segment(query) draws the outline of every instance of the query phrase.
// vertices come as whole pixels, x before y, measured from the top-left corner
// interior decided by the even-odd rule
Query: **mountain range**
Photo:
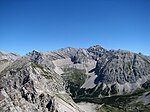
[[[3,112],[70,112],[149,112],[150,108],[150,58],[140,53],[135,53],[130,51],[124,50],[108,50],[104,48],[99,45],[95,45],[88,48],[74,48],[68,47],[53,51],[47,52],[43,52],[36,50],[30,52],[23,56],[17,54],[11,53],[0,52],[0,111]]]

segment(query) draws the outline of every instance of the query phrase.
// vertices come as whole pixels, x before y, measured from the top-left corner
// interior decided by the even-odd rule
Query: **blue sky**
[[[43,51],[49,51],[58,49],[64,47],[69,47],[86,48],[90,46],[98,44],[107,49],[122,49],[129,50],[135,52],[142,52],[143,54],[150,55],[150,0],[0,0],[0,51],[14,52],[18,53],[22,55],[35,49]]]

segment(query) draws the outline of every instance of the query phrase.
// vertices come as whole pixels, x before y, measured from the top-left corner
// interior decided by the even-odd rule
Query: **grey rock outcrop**
[[[20,57],[20,55],[13,53],[0,52],[0,60],[1,60],[5,59],[13,62],[14,61]]]
[[[27,56],[18,59],[5,68],[0,74],[0,111],[3,112],[54,112],[64,112],[62,111],[71,112],[80,112],[80,110],[76,105],[71,98],[65,91],[62,78],[57,76],[47,68],[44,68],[44,65],[35,63],[36,60],[32,60],[34,59]]]
[[[22,57],[20,55],[13,53],[0,52],[0,72],[11,63],[20,57]]]
[[[74,68],[82,70],[86,70],[87,78],[82,86],[78,88],[84,88],[89,91],[89,89],[95,88],[93,92],[95,91],[97,92],[101,87],[101,91],[107,91],[107,95],[116,94],[122,94],[128,92],[132,92],[136,90],[137,88],[141,88],[141,85],[145,82],[150,79],[150,62],[149,58],[148,58],[142,54],[137,54],[129,51],[123,50],[111,50],[109,51],[105,49],[98,45],[91,47],[87,49],[81,49],[83,48],[78,49],[70,48],[64,48],[57,51],[50,52],[48,53],[44,53],[45,55],[51,59],[54,64],[55,68],[59,68],[60,73],[64,73],[64,69],[67,68]],[[117,92],[113,92],[114,89]]]
[[[148,56],[149,61],[150,60],[150,56]]]
[[[66,48],[61,48],[61,49],[49,52],[44,52],[44,56],[45,55],[51,60],[63,59],[68,58],[73,58],[76,53],[78,50],[79,49],[68,47]]]
[[[111,51],[112,55],[113,54],[110,58],[106,57],[105,56],[105,60],[109,60],[103,63],[103,59],[100,58],[97,63],[96,70],[96,74],[100,77],[100,81],[104,82],[105,83],[112,83],[117,82],[121,84],[123,84],[127,82],[131,83],[135,83],[138,79],[144,76],[148,76],[150,73],[150,61],[143,56],[127,51],[117,50],[119,51]]]
[[[83,48],[75,49],[77,48],[63,48],[55,51],[47,52],[42,52],[37,50],[33,50],[21,58],[19,55],[8,53],[10,54],[2,53],[0,52],[1,65],[0,70],[0,107],[1,105],[0,111],[5,112],[5,111],[12,112],[25,112],[29,111],[36,112],[64,112],[62,111],[71,112],[78,112],[82,111],[78,108],[69,95],[70,95],[74,98],[87,97],[101,97],[117,95],[122,95],[128,93],[132,93],[140,88],[149,88],[149,84],[150,76],[150,58],[140,53],[139,54],[128,51],[122,50],[107,50],[98,45],[88,48],[87,49]],[[140,96],[139,101],[143,101],[144,95],[141,98]]]

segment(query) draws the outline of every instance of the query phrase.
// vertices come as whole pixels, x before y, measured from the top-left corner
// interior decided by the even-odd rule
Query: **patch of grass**
[[[33,63],[34,62],[31,62],[31,66],[34,68],[38,68],[42,70],[43,70],[43,67],[41,65]]]
[[[65,68],[64,71],[65,73],[62,74],[63,79],[70,82],[76,84],[74,85],[82,86],[85,81],[86,77],[86,73],[85,75],[86,71],[84,70],[73,68]]]
[[[80,88],[82,86],[86,79],[87,75],[86,76],[86,71],[84,69],[70,68],[64,68],[63,71],[66,72],[62,74],[62,78],[67,82],[67,86],[65,87],[67,91],[69,91],[70,94],[72,98],[77,97],[81,95],[83,95],[83,93],[81,93]]]
[[[113,107],[109,105],[104,105],[106,104],[103,105],[99,108],[98,106],[96,109],[97,112],[126,112],[124,110]]]
[[[98,104],[103,104],[108,105],[114,108],[118,108],[119,110],[119,111],[113,111],[107,110],[110,112],[123,112],[121,111],[120,110],[122,110],[126,112],[150,112],[147,110],[150,110],[150,105],[143,105],[143,103],[136,103],[136,99],[137,100],[139,96],[144,95],[142,94],[146,92],[150,90],[139,89],[138,91],[137,89],[134,93],[130,94],[122,95],[117,95],[109,97],[99,98],[83,97],[78,99],[74,99],[75,102],[81,102],[81,101],[93,103]],[[104,112],[106,111],[101,111]]]
[[[137,102],[133,103],[129,105],[128,106],[126,110],[128,110],[130,112],[150,112],[150,105],[145,105],[141,102],[135,103]]]
[[[8,60],[7,59],[4,59],[0,60],[0,62],[8,62]]]
[[[52,75],[51,77],[50,75],[45,73],[41,73],[41,75],[45,77],[47,79],[52,79]]]
[[[42,70],[45,74],[48,74],[48,72],[44,70],[44,69],[41,65],[33,63],[31,63],[31,66],[34,68],[38,68]]]
[[[42,71],[41,75],[45,77],[47,79],[52,79],[52,75],[51,77],[48,72],[44,70],[44,69],[41,65],[37,64],[36,64],[32,62],[31,65],[33,68],[38,68],[42,70]]]

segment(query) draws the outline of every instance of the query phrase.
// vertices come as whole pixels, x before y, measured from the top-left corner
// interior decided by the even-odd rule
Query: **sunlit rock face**
[[[128,51],[122,50],[107,50],[98,45],[87,48],[73,48],[69,47],[49,52],[43,52],[36,50],[34,50],[21,57],[21,56],[15,54],[9,53],[4,53],[0,52],[0,107],[1,105],[0,111],[5,112],[5,111],[16,112],[25,112],[29,111],[36,112],[81,112],[81,109],[74,103],[73,99],[84,97],[101,97],[117,95],[123,95],[128,93],[132,93],[140,88],[149,89],[150,71],[150,61],[149,57],[144,55],[140,53],[139,54]],[[148,98],[145,93],[143,96],[139,97],[137,102],[140,101],[148,103],[144,99]]]
[[[45,62],[44,64],[41,62],[37,64],[35,59],[33,62],[33,58],[28,58],[30,57],[26,56],[18,59],[5,68],[0,74],[0,90],[1,88],[0,95],[0,111],[3,112],[55,112],[60,112],[64,111],[69,112],[81,112],[79,108],[76,105],[71,98],[65,91],[63,83],[64,83],[63,79],[51,69],[48,68],[44,66]]]
[[[53,62],[53,63],[55,67],[54,68],[55,72],[61,75],[66,75],[65,73],[69,74],[68,71],[64,71],[68,68],[75,68],[75,69],[80,71],[81,70],[85,71],[86,77],[85,75],[84,79],[82,74],[81,76],[85,82],[81,85],[82,84],[75,84],[73,81],[69,80],[65,81],[70,83],[71,83],[71,88],[74,89],[79,90],[79,92],[84,90],[87,95],[91,94],[95,91],[100,93],[96,95],[104,95],[121,94],[135,91],[137,88],[141,88],[141,85],[145,82],[150,79],[150,61],[148,57],[143,55],[140,52],[139,54],[124,50],[107,50],[98,45],[94,46],[93,46],[86,49],[80,48],[81,49],[69,48],[64,48],[56,51],[43,53]],[[78,92],[76,92],[77,97],[78,96]],[[67,88],[69,88],[67,83]],[[107,93],[108,94],[103,94],[103,93]],[[73,72],[72,74],[74,77]]]
[[[20,55],[13,53],[0,52],[0,72],[11,63],[20,57],[22,57]]]

